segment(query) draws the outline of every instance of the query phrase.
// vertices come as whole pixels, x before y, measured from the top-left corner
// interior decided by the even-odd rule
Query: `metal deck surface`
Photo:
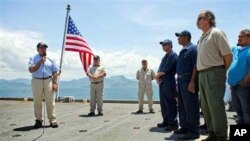
[[[162,121],[161,113],[159,104],[154,104],[155,114],[148,113],[148,108],[146,104],[144,106],[144,114],[137,115],[132,113],[137,110],[138,106],[137,104],[116,103],[104,103],[103,110],[104,116],[87,117],[89,110],[89,104],[77,102],[73,103],[56,103],[56,112],[59,128],[50,128],[47,117],[45,120],[45,128],[33,129],[34,122],[33,107],[33,102],[13,101],[0,100],[0,141],[29,141],[33,140],[42,141],[153,141],[176,140],[178,139],[170,133],[165,132],[163,128],[157,128],[156,125]],[[233,117],[234,112],[228,112],[227,115],[229,124],[235,124]],[[202,135],[198,140],[206,138],[206,135]],[[201,125],[204,121],[201,115]],[[38,138],[41,134],[43,135],[39,138]]]

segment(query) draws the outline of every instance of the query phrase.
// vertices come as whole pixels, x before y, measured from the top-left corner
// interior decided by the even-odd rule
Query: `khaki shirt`
[[[105,70],[103,66],[102,65],[96,66],[92,65],[89,70],[89,74],[90,73],[95,76],[99,75],[100,74],[105,72]],[[95,81],[90,78],[90,81],[93,82],[99,82],[104,80],[104,77],[102,77],[96,80]]]
[[[152,84],[152,80],[154,79],[155,75],[154,71],[151,69],[146,69],[145,72],[143,68],[139,70],[138,70],[136,75],[136,79],[140,80],[139,81],[139,84]]]
[[[226,36],[224,32],[216,28],[212,27],[200,38],[197,49],[198,50],[197,63],[197,69],[198,71],[202,70],[216,66],[224,65],[223,55],[224,56],[228,54],[231,54],[231,50]]]

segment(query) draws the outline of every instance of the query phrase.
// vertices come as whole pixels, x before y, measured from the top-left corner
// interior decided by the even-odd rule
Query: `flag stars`
[[[80,32],[78,30],[76,26],[71,18],[72,17],[69,17],[68,30],[67,34],[68,33],[69,34],[73,34],[77,35],[82,36]]]

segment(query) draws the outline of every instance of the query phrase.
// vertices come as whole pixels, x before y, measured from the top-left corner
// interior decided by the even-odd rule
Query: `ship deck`
[[[75,102],[71,103],[64,103],[56,102],[56,112],[59,128],[50,128],[49,123],[47,118],[45,118],[45,124],[44,128],[36,129],[31,128],[34,124],[33,106],[33,102],[29,101],[0,100],[0,141],[26,141],[30,140],[51,141],[148,141],[177,140],[177,138],[170,133],[165,132],[163,128],[157,128],[156,125],[162,121],[161,113],[159,104],[154,104],[155,114],[149,114],[147,105],[144,105],[144,114],[134,114],[138,107],[138,104],[120,103],[104,103],[103,110],[104,108],[104,116],[100,116],[88,117],[89,107],[88,103]],[[228,122],[229,124],[235,124],[235,120],[233,118],[234,112],[227,112]],[[198,140],[204,139],[208,135],[201,135]],[[201,125],[204,121],[201,115]]]

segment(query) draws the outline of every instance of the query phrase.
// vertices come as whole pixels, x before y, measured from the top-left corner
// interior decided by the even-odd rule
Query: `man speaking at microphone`
[[[59,127],[56,121],[55,108],[55,97],[54,92],[57,92],[58,89],[57,78],[58,67],[55,64],[55,62],[45,55],[48,47],[44,42],[39,42],[37,45],[37,50],[38,54],[30,58],[28,65],[29,72],[32,73],[32,78],[31,82],[32,86],[34,106],[34,114],[36,119],[35,122],[36,122],[34,126],[35,129],[42,127],[42,121],[43,123],[42,114],[42,103],[44,97],[46,103],[47,115],[50,123],[50,127],[55,128]]]

